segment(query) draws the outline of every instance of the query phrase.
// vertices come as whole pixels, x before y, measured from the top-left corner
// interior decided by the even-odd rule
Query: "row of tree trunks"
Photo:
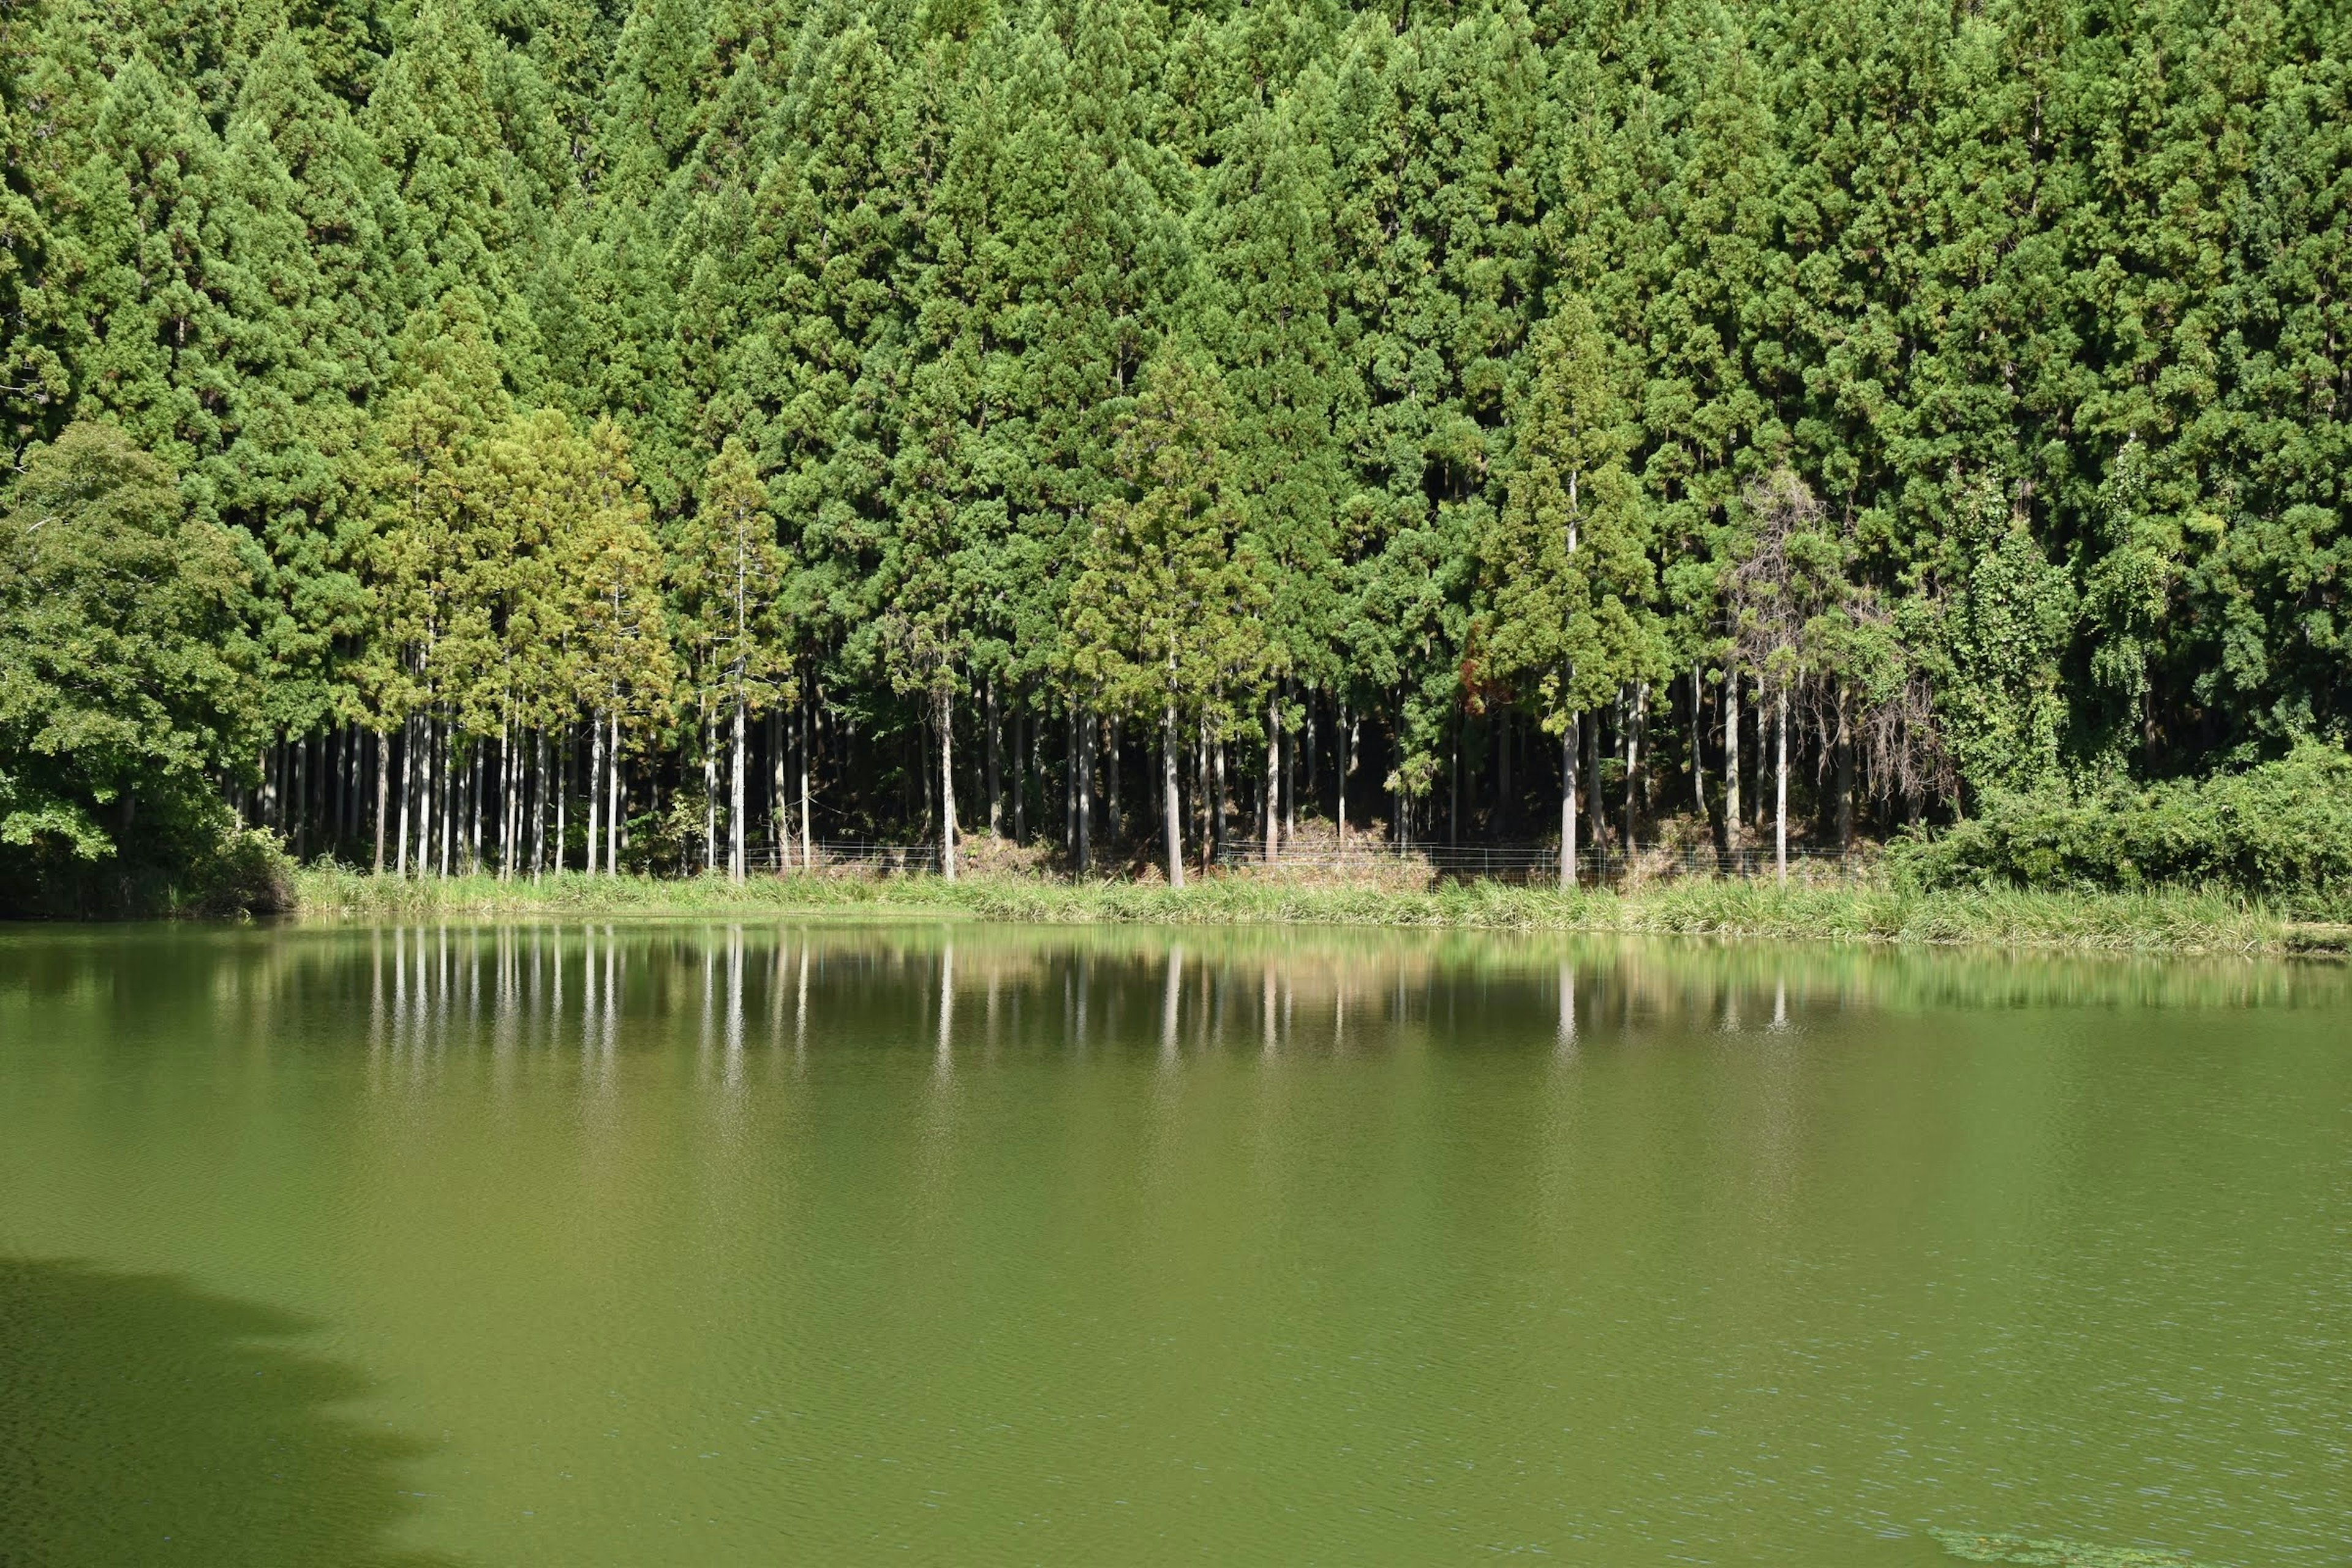
[[[566,858],[571,807],[584,799],[589,820],[581,858],[590,872],[612,875],[623,858],[629,773],[616,713],[593,714],[585,727],[546,731],[509,720],[490,737],[471,741],[430,710],[387,733],[345,727],[272,745],[242,806],[249,818],[284,832],[296,853],[351,854],[393,874],[538,873]],[[1328,799],[1342,846],[1355,838],[1351,778],[1364,767],[1362,714],[1351,702],[1285,683],[1267,694],[1262,748],[1234,778],[1223,742],[1178,715],[1161,714],[1161,837],[1174,881],[1193,855],[1206,866],[1223,849],[1236,801],[1270,859],[1297,832],[1299,804],[1317,795],[1318,736],[1328,730],[1336,753]],[[1082,872],[1094,866],[1097,816],[1118,837],[1118,789],[1126,742],[1118,726],[1080,703],[1066,704],[1063,756],[1041,756],[1038,703],[1025,688],[1009,704],[992,681],[963,707],[936,699],[925,793],[942,833],[941,872],[960,871],[962,821],[956,784],[979,791],[990,833],[1027,841],[1032,790],[1063,776],[1065,846]],[[701,726],[704,870],[748,876],[759,807],[763,807],[780,869],[814,864],[812,700],[757,723],[741,701],[707,714]],[[1778,867],[1786,863],[1794,701],[1743,678],[1707,684],[1694,667],[1685,741],[1692,806],[1719,803],[1716,819],[1729,843],[1769,829]],[[1571,717],[1560,736],[1560,872],[1576,876],[1582,848],[1634,843],[1649,807],[1651,687],[1633,682],[1599,713]],[[1807,722],[1820,738],[1822,826],[1841,847],[1850,839],[1854,814],[1855,743],[1843,695],[1833,692]],[[1522,716],[1504,709],[1486,717],[1486,762],[1500,811],[1510,804]],[[1446,837],[1458,838],[1466,710],[1451,749]],[[1622,774],[1617,822],[1608,822],[1599,799],[1603,746]],[[1430,826],[1399,787],[1390,786],[1389,812],[1399,838]],[[971,755],[957,756],[958,721],[977,722]],[[1747,781],[1770,770],[1769,801]],[[650,775],[658,809],[663,774]],[[1181,748],[1193,748],[1188,780]]]

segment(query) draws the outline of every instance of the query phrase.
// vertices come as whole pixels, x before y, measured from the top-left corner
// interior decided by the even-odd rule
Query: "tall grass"
[[[1465,882],[1423,891],[1278,885],[1215,877],[1181,889],[1113,881],[1059,882],[1024,877],[855,879],[798,876],[675,880],[564,875],[504,883],[488,877],[410,880],[329,868],[301,871],[295,881],[299,914],[323,919],[507,916],[829,914],[870,918],[971,919],[1042,924],[1243,925],[1281,923],[1695,935],[1854,942],[1967,943],[2132,952],[2252,953],[2342,949],[2347,932],[2299,926],[2252,900],[2226,893],[2176,889],[2120,893],[1801,886],[1736,880],[1681,881],[1629,894]]]

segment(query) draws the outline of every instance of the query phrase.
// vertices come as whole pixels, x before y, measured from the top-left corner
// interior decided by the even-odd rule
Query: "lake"
[[[2342,968],[1270,930],[1172,932],[769,922],[0,931],[0,1563],[1445,1564],[1510,1555],[1569,1563],[1926,1566],[1953,1561],[1933,1531],[2009,1532],[2234,1564],[2341,1564],[2352,1552],[2352,989]]]

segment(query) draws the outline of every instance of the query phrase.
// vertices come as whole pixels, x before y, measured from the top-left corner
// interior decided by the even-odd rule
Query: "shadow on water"
[[[167,1277],[112,1273],[73,1263],[0,1258],[0,1566],[20,1568],[138,1563],[350,1564],[371,1568],[427,1568],[439,1560],[387,1548],[383,1537],[415,1505],[401,1473],[425,1446],[356,1420],[335,1407],[367,1392],[367,1379],[350,1367],[292,1351],[283,1342],[310,1325],[271,1310],[202,1293]]]

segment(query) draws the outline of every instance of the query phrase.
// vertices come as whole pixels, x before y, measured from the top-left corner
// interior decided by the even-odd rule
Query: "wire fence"
[[[940,867],[937,844],[889,844],[863,841],[813,842],[806,846],[793,840],[781,845],[773,842],[747,846],[747,866],[754,871],[853,875],[887,875],[935,871]]]

